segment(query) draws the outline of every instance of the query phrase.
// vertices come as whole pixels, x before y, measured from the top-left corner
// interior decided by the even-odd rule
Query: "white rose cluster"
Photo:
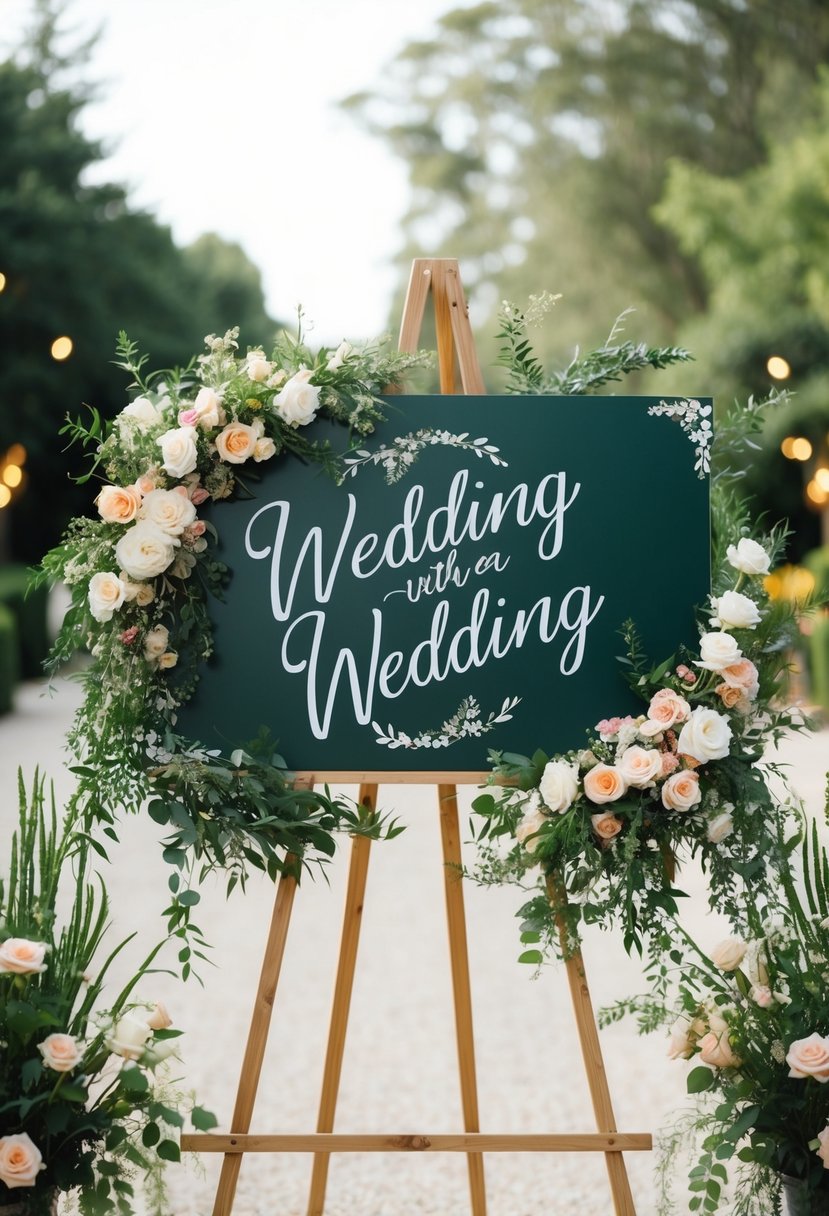
[[[274,400],[274,405],[281,418],[289,425],[296,427],[306,425],[312,421],[318,411],[320,403],[320,387],[309,384],[313,371],[303,368],[288,380]]]

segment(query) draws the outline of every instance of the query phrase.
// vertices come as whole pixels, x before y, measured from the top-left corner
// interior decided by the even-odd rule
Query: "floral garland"
[[[663,931],[681,893],[673,887],[674,858],[698,853],[711,876],[711,903],[740,918],[743,909],[732,900],[737,878],[761,885],[779,850],[779,816],[761,762],[764,747],[786,727],[795,724],[789,712],[772,708],[791,627],[790,610],[770,602],[763,580],[783,539],[775,534],[764,546],[746,535],[728,545],[725,560],[716,577],[707,620],[702,622],[698,653],[683,652],[652,668],[645,667],[633,626],[627,628],[629,683],[648,706],[639,716],[608,717],[589,731],[585,748],[551,758],[539,751],[532,758],[491,752],[500,790],[477,797],[472,807],[482,819],[477,877],[484,882],[514,881],[522,885],[540,863],[543,871],[539,894],[521,909],[523,942],[531,945],[521,960],[540,964],[546,951],[558,949],[558,932],[546,888],[550,875],[567,890],[571,931],[581,922],[622,923],[626,948],[642,948],[642,937]],[[506,857],[492,843],[503,837],[511,842]]]
[[[73,520],[61,544],[45,557],[39,578],[66,581],[72,601],[49,661],[53,672],[85,643],[93,659],[85,674],[85,696],[70,735],[79,782],[74,804],[90,823],[103,823],[111,836],[119,809],[137,810],[148,797],[152,818],[170,829],[164,856],[181,871],[195,860],[232,871],[231,883],[244,880],[248,863],[275,874],[287,861],[330,855],[338,828],[375,834],[388,830],[378,818],[324,793],[293,788],[285,762],[265,738],[226,759],[176,735],[176,710],[194,693],[200,666],[214,650],[207,600],[222,593],[229,572],[214,553],[215,528],[197,514],[203,503],[227,499],[246,487],[242,477],[286,453],[317,463],[338,480],[347,468],[328,445],[305,438],[302,430],[317,417],[329,417],[363,437],[383,415],[380,392],[398,387],[407,373],[427,357],[395,352],[384,342],[311,351],[299,334],[281,333],[269,356],[260,347],[238,354],[238,329],[206,339],[207,351],[182,372],[144,375],[145,359],[122,333],[117,354],[138,395],[107,424],[94,412],[91,426],[69,421],[65,431],[94,450],[93,472],[102,467],[107,481],[96,497],[97,518]],[[183,890],[173,875],[173,920],[185,920],[197,893]]]

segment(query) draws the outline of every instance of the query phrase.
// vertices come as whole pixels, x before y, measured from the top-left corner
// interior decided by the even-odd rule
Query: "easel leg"
[[[467,1132],[479,1132],[479,1119],[466,927],[461,874],[461,853],[456,786],[439,784],[438,791],[444,866],[444,878],[453,990],[464,1127]],[[481,1153],[468,1153],[467,1157],[469,1174],[472,1216],[486,1216],[486,1199],[483,1160]]]
[[[557,917],[559,932],[566,960],[565,964],[581,1049],[593,1107],[597,1130],[601,1132],[617,1132],[616,1125],[594,1012],[581,951],[568,953],[569,949],[563,917],[559,911]],[[636,1216],[623,1156],[621,1152],[605,1152],[605,1160],[616,1216]],[[547,879],[548,896],[553,907],[560,910],[566,896],[550,874]]]
[[[245,1133],[249,1131],[272,1014],[273,1006],[283,958],[292,908],[297,883],[293,874],[283,873],[278,882],[274,908],[243,1062],[230,1132]],[[213,1216],[230,1216],[232,1209],[242,1158],[242,1153],[224,1155],[220,1178],[213,1209]],[[288,858],[285,864],[298,863],[295,858]]]
[[[353,837],[351,847],[351,854],[340,951],[334,994],[316,1132],[333,1131],[359,940],[371,841],[364,837]],[[317,1153],[314,1157],[307,1216],[322,1216],[324,1206],[330,1158],[328,1153]],[[372,808],[376,807],[377,785],[362,785],[359,792],[359,802]]]

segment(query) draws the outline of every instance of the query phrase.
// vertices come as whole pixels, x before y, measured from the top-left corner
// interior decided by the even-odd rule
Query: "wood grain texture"
[[[652,1138],[649,1134],[629,1133],[602,1134],[598,1133],[537,1134],[527,1133],[432,1134],[394,1133],[370,1134],[339,1133],[334,1134],[181,1134],[182,1151],[241,1155],[250,1152],[298,1152],[303,1153],[362,1152],[450,1152],[471,1153],[494,1152],[595,1152],[648,1151],[652,1149]]]

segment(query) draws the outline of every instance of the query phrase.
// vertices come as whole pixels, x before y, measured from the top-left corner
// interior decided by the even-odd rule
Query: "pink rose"
[[[667,776],[676,771],[679,766],[680,762],[677,756],[670,752],[665,752],[661,754],[661,770],[662,776]]]
[[[617,800],[625,794],[627,789],[627,783],[618,768],[604,764],[599,764],[587,772],[583,780],[584,792],[591,801],[597,804],[601,804]]]
[[[18,974],[28,974],[41,973],[47,969],[44,960],[46,949],[46,944],[20,938],[9,938],[0,945],[0,972],[10,972]]]
[[[759,690],[759,672],[752,661],[744,658],[739,661],[721,670],[719,674],[726,684],[731,687],[742,691],[751,701],[757,697]]]
[[[829,1039],[814,1032],[806,1038],[792,1042],[786,1055],[786,1061],[790,1067],[789,1077],[801,1079],[812,1077],[820,1083],[829,1082]]]
[[[766,985],[758,984],[751,988],[750,995],[751,999],[761,1008],[769,1008],[774,1002],[773,994],[770,988]]]
[[[194,505],[198,506],[205,502],[210,496],[208,491],[203,487],[197,485],[190,491],[190,498]]]
[[[193,407],[185,410],[180,411],[178,415],[178,421],[180,426],[188,426],[192,427],[196,426],[199,420],[199,411]]]
[[[724,1068],[737,1067],[741,1062],[732,1049],[727,1032],[723,1031],[718,1032],[710,1031],[699,1040],[700,1058],[704,1063],[716,1068]]]
[[[651,700],[648,711],[647,720],[640,728],[640,734],[650,736],[663,732],[677,724],[687,721],[691,712],[691,707],[685,699],[670,689],[662,689],[655,694]]]
[[[829,1125],[818,1133],[819,1148],[815,1151],[824,1164],[824,1168],[829,1168]]]
[[[120,635],[120,641],[125,645],[131,645],[135,640],[139,632],[138,626],[133,626],[123,631]]]

